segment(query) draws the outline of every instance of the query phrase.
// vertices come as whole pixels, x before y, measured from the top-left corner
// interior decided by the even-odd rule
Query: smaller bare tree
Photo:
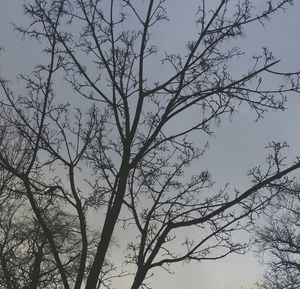
[[[61,277],[57,267],[46,235],[37,219],[30,209],[30,205],[27,199],[25,190],[13,175],[1,170],[0,173],[0,288],[14,289],[61,288]],[[81,239],[78,238],[79,224],[74,215],[66,212],[64,204],[53,192],[46,198],[39,197],[37,191],[36,196],[39,211],[42,213],[50,233],[54,240],[65,271],[68,275],[71,283],[76,281],[75,280],[80,262],[81,244]],[[87,260],[87,264],[89,264],[96,248],[96,241],[98,234],[88,229],[87,234],[88,245]],[[104,282],[109,282],[106,275],[114,269],[113,265],[107,262],[101,275]]]
[[[300,288],[300,204],[300,185],[296,184],[292,190],[288,190],[282,195],[280,195],[273,200],[273,204],[266,215],[266,224],[258,230],[257,234],[258,238],[257,241],[259,252],[263,254],[265,260],[268,266],[267,270],[264,275],[262,282],[258,284],[258,288],[265,289],[295,289]]]

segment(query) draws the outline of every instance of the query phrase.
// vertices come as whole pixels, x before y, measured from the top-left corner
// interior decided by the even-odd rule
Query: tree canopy
[[[250,64],[239,72],[232,71],[232,65],[244,55],[237,40],[245,36],[245,27],[254,23],[265,24],[268,19],[294,3],[290,0],[266,1],[264,10],[258,10],[253,1],[200,1],[195,14],[197,32],[194,39],[187,42],[183,51],[162,51],[155,39],[158,27],[168,20],[167,1],[161,0],[138,1],[62,0],[27,0],[23,9],[30,24],[14,27],[26,39],[37,41],[44,56],[31,73],[19,75],[25,89],[20,93],[16,93],[12,84],[2,75],[0,79],[1,92],[0,109],[0,141],[1,205],[4,209],[0,219],[2,234],[0,241],[0,282],[8,288],[48,288],[81,289],[112,288],[113,278],[130,278],[133,289],[150,287],[153,271],[158,268],[169,269],[172,264],[193,261],[216,260],[233,253],[244,253],[250,243],[234,239],[234,232],[251,228],[256,215],[264,210],[274,197],[292,186],[290,174],[300,168],[298,158],[287,167],[283,153],[286,143],[271,142],[269,146],[270,153],[264,167],[258,166],[248,172],[253,186],[244,191],[214,188],[214,178],[207,169],[201,167],[201,159],[207,151],[207,141],[223,119],[248,106],[258,120],[269,110],[283,110],[289,93],[299,93],[299,73],[278,71],[278,61],[267,48],[262,48],[261,54],[252,56]],[[128,241],[121,265],[115,263],[109,252],[113,245],[115,235],[122,237],[122,228],[132,232],[132,239]],[[97,229],[90,224],[90,213],[96,214]],[[198,237],[194,238],[188,234],[191,228],[199,230]],[[194,115],[187,124],[182,121],[189,115]],[[190,167],[195,164],[198,168],[191,172]],[[157,71],[165,71],[158,78]]]

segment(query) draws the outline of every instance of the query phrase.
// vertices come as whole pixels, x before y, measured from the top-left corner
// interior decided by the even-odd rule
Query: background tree
[[[46,236],[40,224],[32,212],[29,204],[23,194],[24,190],[16,181],[13,176],[6,177],[3,171],[2,177],[0,203],[0,266],[0,288],[17,289],[54,288],[61,288],[62,281]],[[78,237],[79,226],[75,216],[61,210],[61,207],[56,198],[44,196],[40,198],[36,196],[38,207],[47,223],[47,227],[56,244],[57,250],[63,262],[63,266],[71,281],[74,281],[79,263],[79,259],[81,252],[80,247],[81,241]],[[89,249],[88,258],[94,251],[95,242],[96,235],[89,231]]]
[[[265,289],[283,289],[287,288],[290,289],[299,288],[300,284],[300,234],[299,230],[300,220],[300,195],[299,186],[297,183],[292,190],[286,191],[281,195],[274,199],[272,205],[266,213],[266,224],[257,231],[257,243],[259,251],[265,256],[265,260],[268,265],[267,270],[262,281],[258,286]]]
[[[148,278],[158,266],[168,270],[170,264],[186,261],[216,260],[234,252],[244,252],[248,245],[234,239],[234,233],[250,225],[253,214],[264,209],[273,196],[292,185],[287,175],[300,167],[298,160],[286,168],[281,154],[286,145],[273,142],[270,146],[271,152],[264,170],[258,167],[249,172],[254,186],[243,192],[214,189],[214,179],[204,167],[193,173],[188,169],[206,153],[208,137],[225,116],[229,117],[242,106],[249,106],[259,119],[268,109],[283,110],[287,93],[299,91],[298,73],[284,73],[274,70],[278,60],[264,47],[262,54],[253,57],[253,63],[239,75],[231,75],[232,63],[244,53],[235,45],[237,39],[244,35],[244,27],[254,22],[263,23],[278,11],[292,4],[290,0],[268,1],[265,10],[257,11],[251,1],[234,1],[224,0],[214,3],[202,1],[196,14],[198,34],[187,43],[185,51],[176,53],[160,51],[155,44],[155,27],[167,20],[166,1],[160,0],[137,4],[133,1],[65,0],[50,1],[35,0],[26,2],[24,9],[31,22],[27,27],[15,27],[26,38],[38,40],[45,54],[45,62],[37,65],[30,75],[21,75],[26,90],[19,94],[15,93],[3,77],[0,82],[2,88],[1,109],[1,137],[0,166],[2,171],[13,176],[12,186],[22,187],[21,194],[26,200],[51,253],[60,282],[58,287],[69,289],[110,287],[112,277],[132,276],[132,289],[148,286]],[[69,271],[55,229],[60,224],[42,204],[48,200],[58,202],[61,221],[72,215],[79,226],[65,241],[78,240],[79,252],[75,270]],[[122,226],[133,232],[124,257],[125,271],[112,272],[115,267],[109,260],[108,249],[117,228]],[[88,212],[94,209],[98,212],[97,219],[100,232],[96,240],[96,247],[91,255],[87,222]],[[201,237],[196,239],[190,238],[188,228],[197,228]],[[192,113],[196,116],[186,125],[177,125],[183,118]],[[167,71],[163,78],[157,79],[154,69]],[[268,87],[266,80],[271,75],[278,86]],[[83,98],[76,105],[76,96]]]
[[[23,201],[15,200],[3,206],[1,213],[1,246],[0,255],[2,276],[0,281],[3,288],[15,289],[20,288],[59,288],[61,283],[61,279],[55,264],[46,238],[40,226],[33,217],[28,214],[30,212]],[[74,239],[74,234],[72,231],[76,229],[73,224],[74,220],[62,213],[54,210],[48,213],[48,218],[53,217],[56,221],[47,219],[52,235],[54,236],[60,254],[64,260],[64,268],[70,275],[74,275],[74,270],[76,270],[78,261],[78,240]],[[22,208],[23,214],[21,213]]]
[[[0,284],[3,288],[16,289],[55,288],[61,288],[62,280],[57,266],[46,234],[33,212],[27,197],[26,190],[21,182],[10,172],[4,169],[0,171]],[[70,284],[75,285],[77,272],[80,265],[81,247],[82,240],[79,235],[80,227],[76,215],[69,213],[65,205],[66,201],[55,194],[56,187],[48,187],[46,191],[39,191],[38,187],[34,186],[36,191],[34,196],[36,207],[47,226],[47,232],[55,243],[56,249],[62,261],[62,266],[69,278]],[[2,149],[21,168],[24,163],[26,152],[22,150],[23,138],[15,135],[9,126],[4,126],[2,133]],[[87,237],[86,270],[91,265],[99,237],[98,233],[87,227],[86,232]],[[115,269],[111,262],[105,261],[100,277],[106,284],[110,279],[106,275]],[[37,185],[42,181],[38,178],[30,180]]]

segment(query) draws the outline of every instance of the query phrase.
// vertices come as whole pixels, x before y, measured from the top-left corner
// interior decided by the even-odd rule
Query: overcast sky
[[[214,179],[218,181],[220,188],[228,182],[232,188],[246,189],[249,185],[247,174],[249,169],[262,162],[266,154],[264,147],[272,140],[279,141],[286,140],[290,144],[289,155],[291,159],[300,154],[300,137],[299,133],[300,115],[300,101],[299,96],[289,95],[287,110],[283,112],[270,112],[266,114],[265,119],[255,122],[255,115],[247,110],[243,110],[236,114],[231,121],[224,121],[220,128],[216,129],[215,134],[211,139],[208,154],[204,157],[202,165],[212,171]],[[256,260],[251,253],[245,256],[231,256],[223,260],[202,264],[186,264],[173,267],[174,275],[169,275],[165,272],[157,274],[152,283],[153,288],[176,288],[230,289],[250,288],[262,271]],[[248,52],[255,51],[262,47],[268,46],[277,58],[282,59],[277,68],[286,71],[295,71],[300,69],[300,2],[296,0],[296,5],[288,10],[284,14],[280,13],[264,27],[253,25],[247,31],[246,37],[241,44]],[[19,36],[12,31],[11,22],[21,23],[23,20],[20,5],[24,1],[10,0],[2,0],[0,4],[0,46],[4,47],[5,52],[0,55],[0,72],[9,79],[15,80],[18,73],[23,72],[28,72],[37,62],[39,47],[20,40]],[[165,24],[157,33],[157,43],[167,49],[175,48],[179,50],[184,47],[185,40],[191,39],[194,31],[193,14],[198,1],[190,0],[183,1],[177,0],[169,0],[168,8],[170,20],[170,24]],[[260,5],[265,1],[257,0],[255,4]],[[174,33],[167,33],[171,27]],[[126,288],[124,282],[121,288]]]

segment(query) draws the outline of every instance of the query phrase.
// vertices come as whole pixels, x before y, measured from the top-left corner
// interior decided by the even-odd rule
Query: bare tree
[[[220,259],[233,252],[244,252],[248,245],[234,240],[233,233],[246,227],[253,213],[263,209],[273,197],[292,184],[287,175],[300,167],[298,159],[291,166],[283,168],[282,150],[286,144],[272,143],[265,171],[258,167],[249,172],[254,185],[244,192],[215,191],[213,178],[207,170],[200,170],[192,174],[186,170],[206,153],[207,139],[224,117],[232,115],[241,106],[249,106],[259,119],[268,109],[283,110],[287,93],[299,91],[298,73],[283,73],[275,69],[278,62],[267,49],[263,49],[262,54],[253,58],[253,62],[238,78],[230,73],[231,63],[244,53],[238,47],[227,45],[244,35],[244,28],[252,23],[264,23],[270,16],[292,4],[292,0],[268,1],[265,10],[258,12],[252,2],[223,0],[213,4],[202,1],[196,14],[198,32],[196,38],[188,42],[184,51],[177,54],[160,51],[155,44],[155,27],[167,20],[166,0],[155,0],[139,3],[129,0],[116,1],[82,0],[26,1],[24,9],[30,20],[29,27],[15,27],[26,37],[38,40],[45,54],[45,63],[39,63],[30,75],[21,75],[27,91],[17,95],[2,77],[0,169],[14,176],[14,183],[22,187],[22,194],[30,205],[31,211],[46,241],[61,282],[58,288],[91,289],[109,287],[112,277],[132,276],[132,289],[148,286],[148,279],[156,267],[168,268],[172,263]],[[61,203],[60,208],[75,216],[79,225],[75,240],[80,239],[80,255],[75,274],[69,273],[56,236],[48,221],[50,212],[40,207],[40,201],[51,198]],[[112,273],[115,268],[108,258],[108,249],[117,226],[133,230],[134,238],[129,241],[125,258],[125,271]],[[90,266],[88,261],[89,251],[87,224],[88,210],[97,211],[100,232]],[[158,80],[147,66],[156,64],[169,73]],[[196,112],[194,120],[187,127],[174,125],[191,112]],[[200,238],[195,240],[184,233],[191,227],[198,229]],[[268,87],[265,78],[274,77],[278,86]],[[78,94],[83,100],[80,109],[76,107],[75,98]],[[203,142],[193,142],[195,136],[202,138]],[[62,88],[61,78],[70,88]]]
[[[298,184],[289,191],[285,191],[284,194],[274,199],[273,203],[266,213],[266,222],[268,223],[259,229],[257,235],[258,237],[257,242],[258,248],[260,253],[264,254],[266,263],[268,264],[268,268],[261,283],[257,286],[260,288],[269,289],[294,289],[299,288],[300,284],[300,233],[299,229],[300,221],[300,195],[299,186]]]
[[[1,213],[1,248],[0,255],[2,276],[1,277],[0,283],[3,288],[15,289],[20,288],[57,288],[61,282],[61,278],[57,271],[57,267],[53,261],[51,250],[49,248],[47,240],[36,220],[29,217],[26,213],[24,202],[19,202],[16,200],[7,204]],[[56,212],[47,215],[53,215],[57,222],[48,223],[59,247],[59,251],[65,261],[64,266],[65,270],[72,276],[72,270],[76,270],[76,265],[78,258],[78,243],[73,237],[72,230],[74,230],[71,221],[66,215]],[[22,206],[23,214],[19,211]]]

